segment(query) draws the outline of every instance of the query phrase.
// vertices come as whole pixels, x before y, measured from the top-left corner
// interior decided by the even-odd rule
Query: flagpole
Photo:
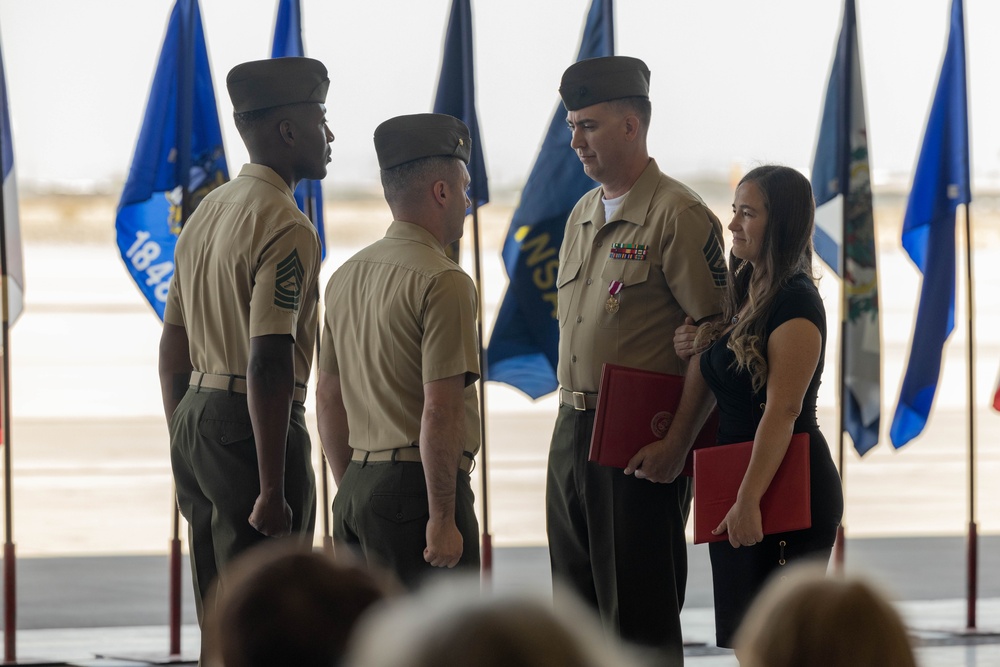
[[[606,21],[604,22],[605,40],[608,47],[608,55],[615,55],[614,32],[613,9],[613,0],[602,0],[602,10]]]
[[[848,298],[846,280],[846,251],[846,234],[839,247],[841,273],[839,289],[840,293],[839,307],[840,315],[840,362],[837,367],[838,405],[838,468],[840,475],[844,504],[846,509],[845,429],[846,419],[846,409],[844,373],[844,362],[847,357],[847,323]],[[845,546],[846,532],[845,523],[843,518],[838,526],[835,542],[833,558],[835,571],[843,574],[845,563]],[[846,230],[847,207],[845,194],[844,211],[844,220],[841,228]]]
[[[0,339],[2,358],[2,421],[3,430],[0,444],[4,451],[4,491],[5,513],[4,519],[5,537],[3,553],[4,571],[4,649],[5,663],[12,663],[16,661],[16,575],[15,546],[13,540],[12,509],[11,422],[10,379],[9,308],[9,286],[6,219],[2,181],[0,177],[0,285],[2,292],[0,308],[2,320]],[[0,156],[4,148],[0,143]]]
[[[331,530],[331,523],[329,495],[328,462],[326,458],[324,449],[320,446],[320,467],[323,526],[322,544],[324,552],[333,555],[333,544]],[[307,186],[304,198],[305,212],[310,221],[318,230],[317,222],[318,218],[316,197],[312,193],[312,188]],[[322,328],[322,318],[318,316],[316,329],[315,350],[317,367],[320,356]]]
[[[483,301],[484,295],[481,265],[480,224],[479,226],[477,193],[473,193],[472,210],[474,273],[478,296],[477,333],[479,344],[480,377],[479,382],[480,442],[480,465],[482,505],[483,509],[481,563],[482,576],[486,579],[492,579],[492,539],[489,520],[487,435],[485,394],[486,388],[486,362],[484,348],[483,319]]]
[[[968,465],[968,502],[969,512],[967,550],[967,612],[966,631],[976,631],[976,618],[978,571],[978,536],[976,514],[976,496],[975,489],[976,475],[975,380],[974,304],[973,275],[973,261],[969,204],[964,205],[965,216],[966,268],[967,312],[967,342],[968,384],[967,391],[969,442]]]
[[[191,157],[191,139],[193,126],[195,13],[191,4],[187,4],[179,36],[180,44],[178,51],[179,64],[177,118],[178,136],[178,153],[175,172],[177,181],[181,186],[181,215],[179,223],[182,230],[191,212],[191,197],[189,189]],[[174,485],[174,503],[169,564],[169,655],[177,656],[181,655],[182,587],[180,525],[180,512],[176,497],[176,485]]]
[[[271,57],[304,57],[304,46],[302,42],[301,7],[298,0],[290,3],[279,0],[277,15],[275,21],[275,32],[272,44]],[[329,493],[328,461],[324,449],[319,447],[323,528],[322,544],[324,551],[329,554],[333,554]],[[318,197],[314,195],[313,182],[303,181],[298,184],[302,189],[303,199],[302,204],[303,211],[317,231],[321,248],[321,258],[325,250],[325,235],[321,234],[319,212]],[[322,325],[322,318],[317,318],[315,346],[316,364],[318,366]],[[320,188],[318,180],[314,187]]]
[[[181,582],[182,576],[181,569],[180,514],[178,505],[176,501],[176,485],[173,490],[175,500],[173,509],[172,526],[172,536],[170,544],[169,571],[169,655],[174,656],[179,655],[181,651]]]
[[[838,115],[837,132],[844,144],[839,149],[845,153],[838,163],[837,175],[842,201],[840,226],[841,239],[838,245],[840,339],[839,360],[837,377],[839,417],[838,432],[838,464],[845,507],[846,501],[845,433],[847,402],[845,395],[846,386],[844,365],[848,357],[848,328],[849,306],[847,259],[848,226],[850,211],[851,177],[849,149],[853,140],[851,135],[854,100],[853,91],[854,58],[857,36],[853,0],[845,0],[842,33],[846,31],[847,38],[843,52],[844,61],[840,81],[841,89],[840,94],[841,104]],[[846,530],[843,519],[838,526],[834,549],[834,569],[838,572],[844,571]]]

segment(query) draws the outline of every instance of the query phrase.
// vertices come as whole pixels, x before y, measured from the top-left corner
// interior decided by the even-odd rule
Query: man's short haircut
[[[277,107],[271,107],[269,108],[261,109],[238,113],[234,113],[234,119],[236,127],[241,136],[245,137],[256,132],[263,126]]]
[[[428,182],[445,178],[450,178],[453,174],[450,170],[457,169],[460,160],[454,157],[434,156],[407,162],[389,169],[381,169],[380,176],[386,201],[390,203],[403,201],[417,188]]]
[[[648,130],[651,119],[651,103],[648,98],[635,96],[615,99],[608,102],[612,108],[621,113],[633,113],[638,117],[643,128]]]

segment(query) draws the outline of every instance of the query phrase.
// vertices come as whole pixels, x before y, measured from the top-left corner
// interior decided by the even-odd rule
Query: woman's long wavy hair
[[[698,342],[716,340],[729,326],[733,325],[728,347],[735,355],[734,369],[747,371],[751,374],[753,391],[760,391],[765,385],[768,371],[765,353],[767,346],[767,321],[777,294],[792,277],[800,273],[812,274],[812,241],[815,211],[815,204],[809,180],[792,168],[776,165],[765,165],[754,169],[744,176],[739,184],[751,183],[757,186],[763,197],[767,218],[760,253],[754,265],[730,253],[723,321],[703,325],[698,334]],[[742,311],[737,321],[733,319]]]

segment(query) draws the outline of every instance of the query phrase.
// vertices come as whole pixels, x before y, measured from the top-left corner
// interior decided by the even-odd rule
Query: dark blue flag
[[[948,43],[917,166],[903,224],[902,245],[923,275],[921,291],[908,364],[890,432],[892,444],[898,449],[922,432],[930,413],[940,373],[944,345],[954,327],[956,279],[956,211],[960,204],[969,204],[971,200],[963,5],[961,0],[953,0]]]
[[[448,114],[460,119],[469,127],[472,145],[468,168],[471,180],[469,191],[470,199],[480,207],[489,201],[488,183],[475,103],[475,78],[471,0],[453,0],[443,48],[441,70],[433,109],[435,113]]]
[[[177,0],[171,13],[128,178],[119,204],[116,221],[117,241],[122,258],[133,279],[158,315],[162,319],[169,285],[174,269],[173,256],[177,237],[186,219],[205,195],[229,179],[199,7],[197,0]]]
[[[302,37],[300,0],[279,0],[276,18],[271,57],[301,57],[305,55]],[[326,258],[325,228],[323,212],[323,198],[320,180],[303,180],[298,183],[294,194],[299,209],[305,213],[316,227],[321,245],[321,260]]]
[[[850,435],[859,454],[864,454],[878,443],[881,406],[880,371],[880,336],[878,290],[872,196],[868,149],[868,137],[854,0],[846,0],[841,31],[827,89],[812,173],[812,183],[817,205],[814,244],[818,255],[843,279],[844,311],[841,400],[843,407],[843,427]]]
[[[0,289],[6,286],[8,290],[8,311],[6,315],[11,326],[23,312],[23,296],[24,280],[22,246],[19,224],[19,213],[16,183],[16,176],[7,93],[6,79],[2,56],[0,54],[0,154],[2,154],[2,221],[5,238],[6,255],[3,259],[3,272],[5,279]]]
[[[510,282],[500,308],[487,351],[486,379],[511,385],[533,398],[538,398],[557,389],[556,368],[558,351],[557,296],[556,279],[558,268],[558,256],[568,215],[579,199],[596,185],[584,172],[579,159],[571,146],[564,108],[559,103],[535,163],[522,192],[520,204],[515,211],[503,248],[503,260]],[[588,15],[577,60],[613,55],[611,3],[606,0],[593,0]]]

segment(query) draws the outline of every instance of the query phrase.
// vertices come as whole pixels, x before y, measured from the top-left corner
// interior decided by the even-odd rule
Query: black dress
[[[826,441],[820,431],[816,419],[816,402],[824,364],[826,337],[826,320],[824,307],[818,291],[809,276],[801,273],[792,278],[777,296],[767,323],[768,336],[780,325],[792,319],[804,318],[814,323],[821,331],[822,345],[818,365],[804,397],[801,412],[794,425],[794,433],[810,433],[811,503],[812,528],[767,536],[757,545],[735,549],[726,540],[710,544],[713,578],[717,645],[731,648],[733,636],[746,610],[769,576],[784,565],[813,558],[825,562],[829,559],[843,512],[843,500],[841,482]],[[720,418],[717,442],[723,444],[753,440],[766,401],[766,386],[756,393],[752,389],[751,375],[745,370],[736,371],[732,366],[734,355],[727,347],[729,336],[727,332],[702,355],[700,368],[706,382],[716,397]]]

